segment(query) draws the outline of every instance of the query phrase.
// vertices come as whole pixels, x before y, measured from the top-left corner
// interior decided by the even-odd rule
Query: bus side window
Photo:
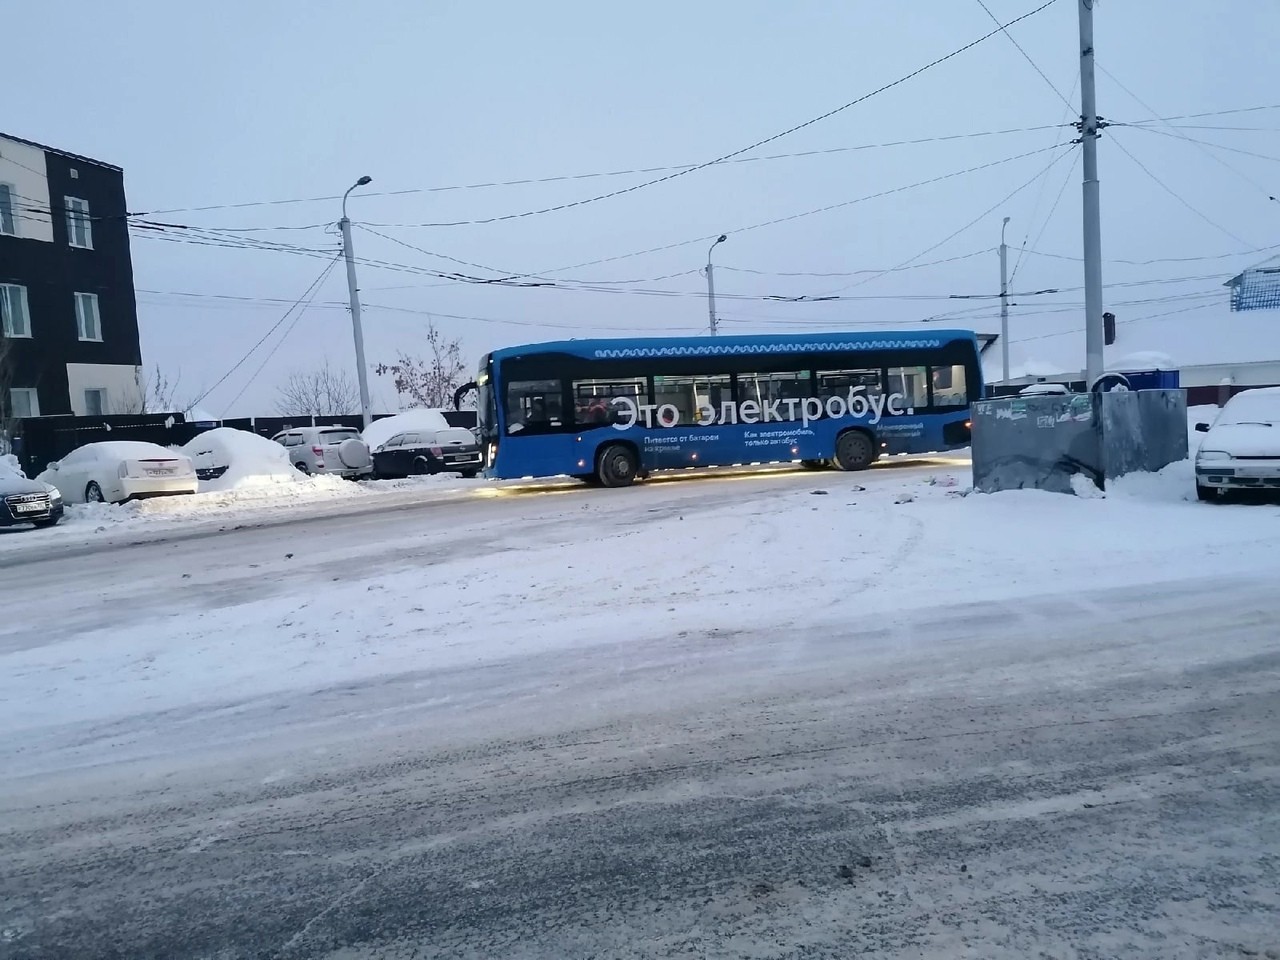
[[[823,400],[836,396],[847,399],[851,390],[855,395],[878,396],[884,392],[879,368],[853,370],[820,371],[817,376],[818,380],[817,396]]]
[[[507,434],[546,432],[559,428],[562,422],[562,405],[561,382],[557,380],[539,380],[535,381],[512,381],[507,388],[506,412],[507,414]]]
[[[636,405],[636,409],[647,402],[648,389],[645,377],[627,377],[616,379],[586,379],[573,381],[574,423],[579,426],[588,427],[617,423],[624,418],[623,405],[612,403],[616,397],[630,398]]]
[[[738,403],[749,400],[760,404],[762,408],[771,403],[778,402],[777,410],[784,419],[801,419],[800,404],[783,405],[780,401],[793,400],[802,401],[809,396],[810,388],[810,374],[807,370],[786,372],[746,373],[738,375]]]
[[[934,367],[930,369],[933,389],[933,404],[935,408],[961,408],[969,405],[966,384],[966,370],[962,363],[943,367]]]
[[[913,366],[909,367],[891,367],[888,371],[889,394],[900,394],[908,407],[913,409],[926,407],[928,403],[928,378],[927,369],[923,366]]]

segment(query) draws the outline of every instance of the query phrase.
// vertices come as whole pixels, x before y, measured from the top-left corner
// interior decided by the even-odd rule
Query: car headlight
[[[1230,454],[1225,451],[1215,450],[1201,450],[1197,456],[1197,460],[1202,461],[1224,461],[1230,459]]]
[[[62,500],[62,496],[60,492],[56,487],[48,486],[48,491],[49,497],[52,502],[57,502]]]

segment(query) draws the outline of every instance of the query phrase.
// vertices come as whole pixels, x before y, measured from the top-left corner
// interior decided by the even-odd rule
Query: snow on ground
[[[348,530],[296,557],[282,545],[251,565],[238,557],[235,536],[203,541],[193,566],[204,590],[119,627],[88,623],[42,646],[11,645],[31,624],[0,626],[0,725],[12,730],[248,697],[632,638],[637,641],[771,628],[806,631],[852,619],[891,619],[904,607],[969,603],[1194,578],[1207,568],[1218,574],[1280,568],[1280,508],[1200,505],[1182,497],[1188,466],[1176,464],[1160,475],[1117,482],[1105,498],[1084,499],[1035,491],[972,494],[963,464],[939,468],[890,466],[859,475],[798,473],[653,483],[629,492],[574,489],[569,495],[517,496],[396,518],[396,532],[364,541]],[[128,588],[154,593],[184,589],[168,561],[159,571],[138,571]]]

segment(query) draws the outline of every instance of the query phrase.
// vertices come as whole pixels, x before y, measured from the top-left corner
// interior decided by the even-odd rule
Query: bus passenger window
[[[655,405],[667,405],[675,408],[678,418],[676,423],[680,425],[697,425],[705,422],[700,408],[708,407],[720,410],[721,404],[731,399],[730,378],[729,374],[654,376]]]
[[[630,398],[638,406],[647,403],[648,389],[645,377],[626,377],[617,379],[586,379],[573,381],[574,423],[579,426],[588,427],[617,423],[625,418],[622,409],[623,405],[612,402],[618,397]]]
[[[930,368],[933,390],[933,407],[938,408],[965,408],[969,403],[966,386],[966,371],[963,364],[950,365],[952,366]]]
[[[513,381],[508,385],[506,409],[508,434],[531,432],[546,432],[560,428],[562,421],[562,409],[561,382],[557,380],[540,380],[536,381]]]
[[[810,373],[806,371],[743,373],[738,375],[738,402],[753,401],[762,407],[778,402],[776,409],[783,419],[801,419],[800,403],[787,404],[783,401],[792,400],[802,401],[810,395]]]
[[[877,367],[868,369],[850,370],[822,371],[818,373],[818,384],[817,397],[825,399],[836,396],[847,399],[851,390],[855,395],[878,396],[884,392],[881,380],[881,371]]]
[[[893,367],[888,370],[889,393],[902,395],[905,406],[913,409],[926,407],[928,403],[928,380],[927,371],[924,366],[914,366],[910,367]]]

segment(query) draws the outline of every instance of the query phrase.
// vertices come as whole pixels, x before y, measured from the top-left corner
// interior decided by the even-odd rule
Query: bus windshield
[[[699,467],[794,462],[813,468],[865,469],[884,454],[921,453],[965,447],[969,441],[969,405],[983,395],[976,337],[969,331],[925,331],[571,341],[507,348],[486,356],[479,378],[481,436],[488,445],[486,474],[496,479],[569,475],[609,486],[626,485],[654,471]]]

